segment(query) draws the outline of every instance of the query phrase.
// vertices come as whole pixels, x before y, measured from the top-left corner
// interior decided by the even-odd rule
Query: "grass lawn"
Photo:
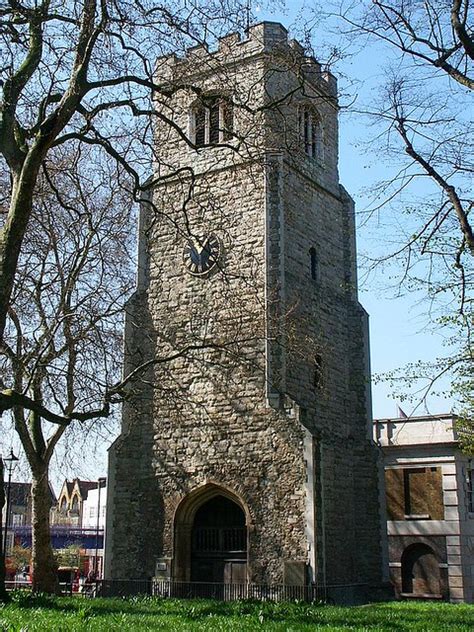
[[[24,594],[13,594],[13,601],[7,605],[0,605],[0,632],[20,631],[27,632],[51,630],[69,632],[145,631],[149,630],[180,631],[267,631],[294,632],[314,630],[339,631],[448,632],[474,632],[474,606],[462,604],[456,605],[443,603],[409,602],[376,604],[359,607],[343,607],[297,603],[215,602],[204,600],[184,601],[168,599],[158,600],[149,598],[113,599],[87,599],[79,597],[54,598]]]

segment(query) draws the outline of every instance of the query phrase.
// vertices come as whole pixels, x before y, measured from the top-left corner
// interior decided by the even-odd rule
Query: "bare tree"
[[[331,16],[350,41],[349,46],[381,44],[387,55],[378,95],[368,104],[355,103],[353,109],[371,123],[369,149],[387,162],[390,176],[372,186],[373,204],[364,211],[367,224],[384,212],[395,218],[399,228],[368,260],[369,268],[384,266],[398,269],[397,293],[421,291],[425,297],[429,316],[436,329],[446,329],[447,355],[427,364],[414,361],[411,365],[389,375],[394,388],[401,383],[423,381],[422,393],[426,395],[441,375],[451,374],[454,395],[457,390],[461,400],[465,402],[465,378],[472,371],[473,349],[471,337],[473,317],[472,305],[474,238],[472,223],[472,186],[474,137],[471,117],[474,82],[474,15],[471,0],[422,1],[378,0],[361,3],[346,0],[332,4],[338,8]]]
[[[95,146],[122,165],[132,179],[136,198],[144,190],[153,151],[150,139],[150,119],[158,113],[150,105],[150,99],[162,100],[183,86],[158,84],[154,81],[156,56],[168,54],[193,44],[202,44],[241,24],[247,17],[243,2],[223,0],[157,3],[150,1],[127,0],[123,2],[88,0],[62,3],[57,0],[14,0],[0,4],[0,35],[2,39],[0,71],[3,91],[0,125],[0,150],[8,168],[12,186],[7,202],[7,212],[0,235],[0,340],[3,335],[19,255],[33,206],[36,187],[43,162],[53,149],[73,142]],[[174,128],[173,120],[162,111],[159,116]]]
[[[28,229],[28,238],[23,244],[5,332],[2,365],[2,389],[10,382],[13,391],[31,400],[30,409],[18,404],[12,408],[13,421],[32,473],[32,564],[34,589],[52,591],[56,585],[55,562],[50,545],[49,522],[49,466],[55,449],[64,434],[76,431],[70,415],[75,409],[86,411],[102,400],[105,385],[120,381],[121,338],[123,307],[132,287],[133,217],[123,189],[117,185],[124,177],[119,171],[110,171],[111,164],[94,162],[94,151],[89,149],[67,156],[56,150],[54,164],[44,163],[35,201]],[[97,416],[86,414],[74,416],[74,421],[90,422]]]
[[[6,600],[7,596],[5,585],[5,552],[3,549],[3,532],[0,527],[1,548],[0,561],[0,601]],[[4,467],[3,460],[4,459],[0,458],[0,515],[3,516],[3,511],[5,503],[4,478]],[[0,523],[1,526],[1,520]]]

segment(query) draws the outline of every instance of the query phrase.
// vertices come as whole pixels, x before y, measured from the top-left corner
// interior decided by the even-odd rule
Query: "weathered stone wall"
[[[269,23],[252,28],[248,42],[239,42],[234,35],[224,39],[215,54],[195,49],[186,60],[161,59],[156,72],[170,86],[190,83],[156,106],[158,112],[171,118],[191,141],[190,110],[198,90],[228,92],[234,99],[234,129],[239,136],[227,147],[193,148],[182,135],[159,120],[156,124],[157,153],[156,176],[171,175],[156,185],[150,204],[143,205],[140,289],[130,307],[126,339],[131,367],[155,355],[162,359],[183,352],[172,360],[156,363],[134,386],[134,395],[125,409],[122,434],[112,451],[112,512],[108,529],[108,567],[112,577],[152,576],[157,559],[174,558],[174,517],[182,501],[196,488],[212,483],[232,492],[247,510],[249,577],[252,581],[282,582],[285,561],[309,562],[313,580],[376,583],[380,578],[380,564],[377,477],[373,448],[367,433],[366,317],[357,302],[353,210],[349,197],[339,185],[337,167],[337,109],[334,78],[322,74],[315,60],[306,60],[299,45],[287,42],[283,27]],[[183,250],[190,235],[200,237],[213,233],[219,237],[223,251],[217,269],[202,278],[188,274],[183,267]],[[323,120],[324,160],[317,162],[305,156],[298,134],[298,107],[311,101]],[[318,278],[311,279],[309,249],[315,247],[318,259]],[[315,357],[321,360],[321,379],[315,384]]]
[[[202,219],[199,211],[200,183],[196,182],[195,199],[187,210],[188,222],[201,221],[214,232],[225,231],[228,244],[222,262],[222,268],[206,279],[182,273],[184,240],[175,230],[182,220],[181,201],[176,183],[156,192],[156,204],[166,201],[167,212],[175,221],[158,221],[149,231],[150,286],[145,298],[157,352],[165,355],[193,344],[230,345],[229,351],[204,349],[155,367],[150,380],[155,395],[151,407],[152,429],[148,423],[150,416],[135,415],[131,403],[128,413],[125,450],[147,455],[140,466],[149,470],[144,481],[138,473],[130,486],[131,461],[119,457],[123,475],[116,475],[116,493],[130,496],[134,506],[120,526],[114,526],[114,538],[123,543],[123,554],[114,556],[116,576],[130,573],[130,555],[125,549],[133,513],[140,515],[139,504],[148,518],[138,518],[145,533],[149,524],[148,505],[163,507],[164,520],[155,513],[154,529],[162,534],[161,550],[155,552],[155,557],[173,557],[173,517],[179,502],[196,487],[210,481],[233,490],[248,504],[251,516],[249,550],[251,575],[257,582],[282,580],[282,559],[306,559],[306,543],[304,535],[304,492],[305,468],[302,456],[302,429],[296,418],[290,422],[282,412],[269,409],[265,402],[264,287],[264,190],[262,172],[259,187],[255,186],[255,168],[252,176],[243,168],[213,174],[213,203]],[[154,560],[147,545],[134,568],[146,575],[154,573]],[[209,183],[206,178],[203,182],[203,195],[207,200]],[[137,315],[136,320],[142,336],[143,315]],[[236,192],[229,200],[228,190]],[[141,392],[136,403],[141,406]]]

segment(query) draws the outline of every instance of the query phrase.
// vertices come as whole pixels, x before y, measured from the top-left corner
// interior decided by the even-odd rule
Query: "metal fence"
[[[30,581],[26,580],[5,580],[5,587],[7,591],[19,590],[30,591],[32,590],[32,585]],[[58,589],[59,587],[59,593],[63,595],[74,595],[74,584],[71,582],[59,582]]]
[[[194,582],[183,582],[150,579],[150,580],[98,580],[92,596],[117,597],[124,597],[138,595],[147,595],[162,598],[194,599],[198,598],[213,599],[225,601],[232,601],[246,599],[264,601],[326,601],[326,592],[324,587],[315,585],[303,586],[270,585],[262,584]]]
[[[60,593],[85,597],[120,597],[149,596],[158,598],[195,599],[211,599],[223,601],[249,600],[278,602],[287,601],[298,601],[324,603],[357,604],[390,599],[394,596],[385,589],[378,595],[376,589],[371,589],[365,584],[356,584],[294,586],[242,583],[181,582],[177,581],[152,579],[124,580],[99,580],[95,582],[80,584],[78,592],[73,592],[73,585],[69,583],[60,584]],[[31,590],[30,582],[11,581],[6,583],[7,589],[14,590],[22,589]]]

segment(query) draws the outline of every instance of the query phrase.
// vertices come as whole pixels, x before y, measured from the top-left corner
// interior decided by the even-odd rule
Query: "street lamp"
[[[96,540],[95,555],[95,559],[94,570],[95,578],[98,579],[98,550],[99,538],[100,516],[100,508],[101,488],[105,485],[106,481],[106,477],[98,477],[98,498],[97,509],[96,532]],[[101,569],[102,572],[102,566]]]
[[[7,538],[8,528],[10,520],[10,511],[11,489],[11,482],[12,472],[14,467],[14,463],[20,460],[14,454],[12,448],[8,457],[4,457],[3,461],[8,470],[7,494],[6,503],[6,510],[5,525],[3,537],[3,553],[5,557],[5,563],[6,561],[6,552]]]

